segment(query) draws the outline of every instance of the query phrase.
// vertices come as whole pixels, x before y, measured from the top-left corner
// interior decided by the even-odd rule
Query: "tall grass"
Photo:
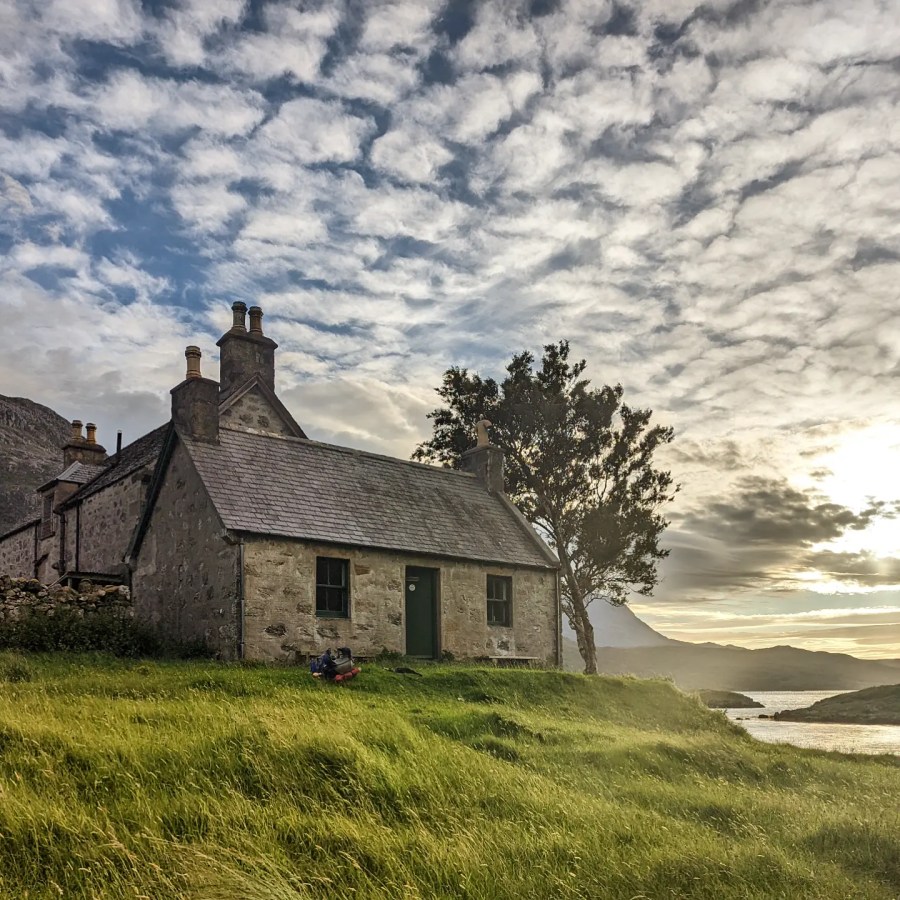
[[[887,898],[900,896],[900,767],[891,758],[854,758],[755,743],[736,727],[666,683],[457,666],[423,667],[421,678],[399,676],[373,665],[346,687],[318,684],[301,670],[218,665],[210,662],[149,663],[98,657],[0,655],[0,893],[10,898],[207,898],[273,900],[339,896],[401,898],[799,898]]]

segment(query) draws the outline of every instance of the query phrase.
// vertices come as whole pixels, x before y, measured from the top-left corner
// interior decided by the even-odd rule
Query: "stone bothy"
[[[202,641],[225,658],[297,660],[345,644],[361,657],[388,651],[429,658],[445,656],[559,663],[561,644],[556,558],[503,492],[503,451],[489,441],[487,420],[478,423],[476,445],[464,455],[459,472],[310,440],[275,393],[275,342],[263,335],[261,310],[242,303],[232,305],[233,324],[220,340],[220,381],[202,377],[200,348],[188,346],[186,378],[172,390],[172,420],[109,458],[91,448],[82,459],[64,455],[76,449],[99,447],[91,429],[83,439],[78,421],[63,455],[68,467],[41,492],[51,492],[46,536],[44,519],[26,523],[0,539],[0,573],[65,583],[88,576],[96,583],[123,583],[130,588],[136,614],[176,641]]]

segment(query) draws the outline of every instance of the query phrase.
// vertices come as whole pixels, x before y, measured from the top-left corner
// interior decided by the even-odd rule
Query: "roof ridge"
[[[375,459],[382,459],[392,463],[401,464],[415,468],[461,476],[470,479],[477,478],[473,473],[436,465],[409,460],[385,454],[330,443],[308,438],[302,438],[286,435],[252,432],[222,426],[220,431],[227,431],[232,434],[248,435],[253,438],[271,439],[306,445],[355,456],[363,456]]]

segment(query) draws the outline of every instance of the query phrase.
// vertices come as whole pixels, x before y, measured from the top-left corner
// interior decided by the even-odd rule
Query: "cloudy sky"
[[[233,299],[262,304],[267,332],[280,342],[278,383],[285,401],[311,436],[406,457],[426,434],[441,372],[454,363],[497,375],[513,352],[568,337],[595,382],[622,383],[631,404],[650,407],[678,436],[665,461],[683,485],[665,541],[672,551],[656,596],[633,606],[646,621],[672,637],[756,646],[784,644],[900,658],[900,191],[900,0],[731,0],[391,2],[258,2],[254,0],[0,0],[0,393],[29,397],[67,416],[96,421],[108,446],[119,427],[131,439],[167,418],[168,389],[182,378],[184,345],[200,344],[207,376],[216,377],[215,339],[228,327]]]

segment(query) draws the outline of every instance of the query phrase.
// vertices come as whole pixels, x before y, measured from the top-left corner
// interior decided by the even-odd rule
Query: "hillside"
[[[660,677],[670,679],[683,689],[691,691],[703,689],[730,691],[813,690],[852,690],[897,682],[900,678],[900,660],[875,660],[861,659],[844,654],[810,651],[788,646],[754,649],[708,643],[696,644],[667,638],[642,621],[627,607],[615,607],[599,602],[590,606],[597,644],[599,672],[610,674],[628,674],[640,677]],[[564,637],[563,648],[564,668],[578,673],[584,669],[575,641]]]
[[[900,683],[875,687],[827,698],[808,707],[776,713],[775,718],[789,721],[887,725],[900,725]]]
[[[668,684],[535,671],[418,664],[423,677],[405,677],[368,664],[359,678],[344,687],[316,683],[303,669],[232,666],[203,662],[159,663],[114,661],[93,657],[19,657],[0,654],[0,897],[103,899],[143,896],[161,900],[300,900],[324,897],[487,900],[531,898],[794,898],[886,900],[900,893],[900,766],[889,758],[851,758],[754,742],[738,727]]]
[[[0,534],[39,512],[35,489],[60,472],[62,459],[61,449],[69,434],[69,426],[66,420],[48,408],[23,398],[0,396]]]
[[[705,644],[676,643],[672,645],[650,648],[598,648],[598,667],[603,673],[671,678],[681,689],[692,690],[703,688],[738,691],[805,690],[854,690],[898,681],[900,666],[896,660],[866,660],[842,654],[806,650],[787,646],[753,649]]]

